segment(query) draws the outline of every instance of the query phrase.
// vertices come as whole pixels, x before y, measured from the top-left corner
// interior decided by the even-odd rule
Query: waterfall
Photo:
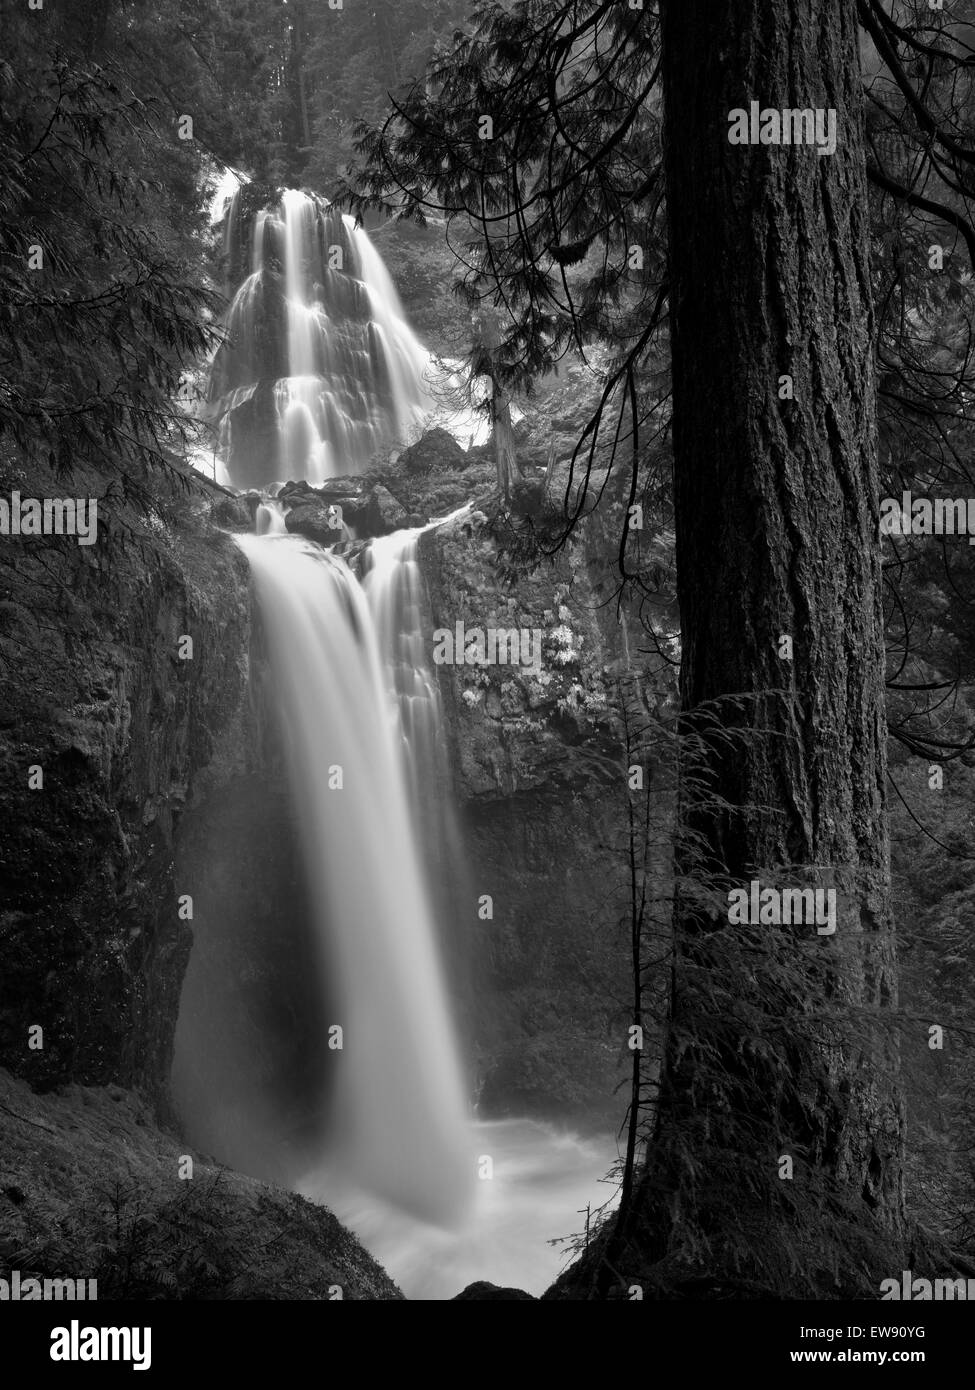
[[[365,553],[363,586],[376,624],[380,648],[386,662],[391,690],[397,703],[403,755],[407,765],[412,795],[418,803],[423,793],[422,781],[436,775],[440,754],[441,711],[438,688],[426,660],[421,619],[421,580],[417,556],[418,539],[423,527],[374,539]]]
[[[251,922],[241,939],[242,966],[233,964],[234,922],[219,903],[220,869],[199,891],[208,934],[193,948],[177,1033],[173,1086],[188,1128],[205,1146],[250,1171],[293,1183],[310,1171],[327,1196],[358,1191],[429,1222],[448,1223],[464,1213],[476,1178],[467,1097],[437,936],[437,909],[444,901],[424,856],[421,774],[435,762],[441,740],[436,687],[424,664],[415,532],[375,541],[367,554],[368,594],[340,555],[288,533],[275,479],[319,481],[361,471],[378,448],[404,439],[429,405],[422,377],[427,356],[407,325],[390,277],[365,233],[323,200],[289,188],[269,204],[254,187],[241,187],[226,216],[225,247],[232,297],[226,340],[213,361],[209,394],[231,482],[261,487],[253,536],[237,538],[250,564],[264,648],[255,698],[281,745],[303,867],[303,888],[292,877],[267,941]]]
[[[473,1277],[543,1288],[557,1272],[566,1215],[596,1204],[605,1154],[571,1137],[529,1121],[473,1122],[442,960],[450,951],[453,986],[466,972],[458,931],[439,941],[438,921],[456,921],[474,898],[457,867],[463,856],[459,828],[444,790],[445,750],[438,687],[425,658],[418,545],[425,526],[370,540],[359,555],[360,581],[340,554],[287,532],[278,479],[320,481],[362,471],[375,451],[403,438],[427,408],[423,350],[406,325],[390,277],[364,232],[319,199],[289,189],[270,206],[245,187],[234,198],[225,223],[232,299],[226,340],[212,366],[210,398],[231,483],[260,488],[254,535],[236,538],[250,563],[258,621],[252,709],[258,755],[203,821],[186,874],[195,897],[194,944],[184,984],[174,1050],[173,1091],[187,1138],[224,1162],[325,1203],[366,1240],[412,1297],[448,1297]],[[282,752],[290,806],[277,772]]]
[[[255,516],[255,531],[258,536],[269,535],[287,535],[284,510],[271,502],[262,502],[257,505]]]
[[[232,301],[227,319],[227,335],[212,368],[209,413],[218,426],[227,480],[239,486],[264,487],[281,478],[321,483],[330,477],[360,473],[380,449],[406,440],[432,406],[424,379],[428,356],[407,324],[391,278],[364,230],[323,200],[294,189],[285,189],[274,206],[247,211],[255,193],[245,185],[234,194],[226,219],[225,248]]]
[[[320,969],[340,1007],[328,1025],[342,1027],[342,1049],[328,1052],[333,1077],[329,1140],[323,1162],[344,1182],[372,1192],[428,1220],[449,1221],[463,1210],[474,1180],[462,1070],[437,948],[434,918],[413,825],[397,707],[391,697],[375,620],[365,593],[343,560],[305,540],[270,534],[238,539],[249,559],[266,634],[273,687],[284,732],[289,776],[311,890]]]

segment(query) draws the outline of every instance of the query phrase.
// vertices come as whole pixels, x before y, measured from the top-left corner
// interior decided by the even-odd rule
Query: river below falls
[[[573,1258],[565,1239],[585,1230],[587,1203],[593,1213],[614,1196],[616,1186],[603,1180],[617,1153],[613,1141],[605,1137],[588,1139],[558,1127],[526,1119],[509,1119],[471,1124],[472,1159],[488,1153],[493,1161],[493,1177],[477,1181],[469,1211],[450,1230],[430,1225],[370,1196],[338,1191],[326,1179],[309,1178],[300,1189],[306,1197],[324,1203],[354,1232],[410,1300],[449,1300],[476,1280],[518,1288],[540,1296]]]

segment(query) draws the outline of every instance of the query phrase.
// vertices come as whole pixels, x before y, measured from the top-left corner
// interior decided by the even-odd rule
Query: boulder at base
[[[498,1286],[486,1281],[478,1281],[467,1286],[460,1294],[456,1295],[452,1301],[482,1300],[503,1300],[536,1301],[533,1296],[522,1290],[515,1288]]]

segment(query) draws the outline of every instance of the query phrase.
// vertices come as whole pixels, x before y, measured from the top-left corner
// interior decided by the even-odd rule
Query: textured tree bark
[[[682,638],[682,719],[688,741],[678,835],[678,871],[711,874],[717,888],[709,904],[686,893],[677,905],[672,1017],[658,1114],[657,1151],[672,1158],[648,1169],[616,1237],[616,1257],[640,1225],[655,1258],[672,1251],[690,1214],[708,1235],[707,1193],[725,1178],[733,1123],[746,1119],[754,1153],[773,1165],[784,1152],[798,1153],[822,1179],[817,1201],[841,1200],[895,1237],[902,1220],[902,1116],[894,1082],[897,1046],[882,1025],[897,992],[889,903],[883,645],[866,184],[855,5],[839,0],[784,5],[778,0],[671,0],[661,8],[671,269],[676,531]],[[721,1100],[702,1086],[702,968],[713,968],[718,934],[733,933],[719,888],[756,879],[774,885],[830,884],[839,892],[837,932],[775,926],[758,928],[795,942],[795,964],[812,1013],[830,1007],[860,1018],[855,1037],[827,1025],[819,1047],[803,1033],[783,1043],[777,1058],[753,1057],[709,1019],[710,1074],[727,1076],[726,1097],[751,1107],[746,1116],[723,1116]],[[813,145],[730,144],[729,111],[760,107],[835,110],[838,148],[822,156]],[[774,1037],[776,1000],[768,993],[769,972],[750,979],[745,950],[739,979],[710,981],[714,997],[724,988],[742,1010],[763,1011]],[[695,1177],[676,1159],[678,1134],[694,1134]],[[743,1180],[739,1197],[746,1208],[755,1195]],[[732,738],[704,720],[709,708]]]

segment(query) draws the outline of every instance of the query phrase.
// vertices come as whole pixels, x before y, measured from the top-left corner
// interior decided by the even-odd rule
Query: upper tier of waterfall
[[[263,488],[283,478],[320,483],[333,476],[361,472],[381,447],[404,442],[432,407],[425,379],[428,355],[407,324],[393,282],[364,229],[321,198],[287,188],[272,206],[259,207],[251,185],[235,192],[226,217],[225,242],[231,303],[226,324],[227,336],[212,363],[209,410],[220,426],[220,450],[228,479],[237,486]]]

